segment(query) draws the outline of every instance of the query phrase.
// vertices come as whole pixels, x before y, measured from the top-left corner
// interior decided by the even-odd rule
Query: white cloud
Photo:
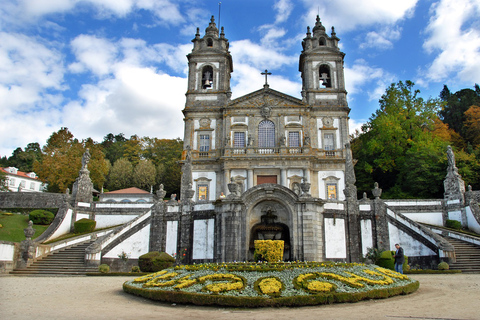
[[[122,18],[137,10],[147,10],[152,12],[157,19],[159,24],[178,25],[186,21],[179,11],[178,4],[168,0],[21,0],[17,1],[11,0],[5,0],[4,10],[0,9],[4,16],[1,19],[5,25],[12,24],[19,26],[25,23],[33,23],[37,20],[50,14],[76,12],[86,11],[90,9],[94,10],[97,19]],[[10,19],[13,15],[17,19]]]
[[[478,82],[480,71],[480,27],[478,18],[480,15],[480,1],[476,0],[442,0],[432,4],[431,11],[432,16],[426,29],[428,37],[424,44],[424,48],[428,53],[436,55],[432,63],[428,68],[426,78],[432,81],[438,82],[455,79],[461,81],[469,83]]]
[[[323,24],[328,28],[330,26],[338,26],[342,32],[349,31],[362,26],[367,26],[379,24],[392,24],[409,17],[413,14],[416,4],[419,0],[391,0],[387,1],[369,0],[328,0],[320,2],[316,0],[303,0],[305,7],[311,9],[305,18],[306,24],[312,24],[315,20],[316,15],[319,14]]]
[[[274,8],[277,12],[275,19],[275,24],[277,24],[285,22],[289,17],[293,9],[293,4],[288,0],[279,0],[274,4]]]
[[[248,40],[232,41],[230,49],[235,65],[239,63],[246,63],[262,70],[270,68],[279,68],[284,65],[291,65],[297,62],[298,56],[293,57],[284,55],[276,50],[263,47]]]
[[[393,48],[393,42],[400,39],[402,29],[397,26],[395,27],[385,27],[378,31],[372,31],[367,33],[363,41],[360,45],[360,49],[372,48],[385,49],[389,49]]]
[[[83,72],[88,71],[98,76],[102,76],[112,72],[111,66],[115,61],[118,51],[115,45],[105,39],[94,36],[86,35],[78,35],[71,43],[72,50],[78,60],[69,66],[69,68],[72,72]]]
[[[367,94],[370,101],[379,99],[384,93],[386,88],[393,82],[395,82],[395,76],[386,71],[381,68],[370,67],[365,61],[360,59],[355,61],[354,65],[350,67],[346,66],[345,70],[346,88],[350,95],[358,94],[363,92]]]
[[[349,134],[351,135],[355,135],[357,131],[358,132],[361,133],[361,128],[368,120],[363,119],[357,120],[351,118],[350,117],[348,121],[349,125]]]

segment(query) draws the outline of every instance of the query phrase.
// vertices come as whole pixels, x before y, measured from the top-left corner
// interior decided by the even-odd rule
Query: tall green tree
[[[436,185],[443,185],[442,180],[445,174],[444,165],[446,160],[445,151],[448,143],[434,134],[436,128],[437,114],[440,105],[437,99],[422,99],[419,90],[414,89],[414,83],[410,81],[400,82],[389,86],[379,102],[380,107],[362,128],[362,132],[352,141],[352,149],[354,156],[358,161],[355,167],[357,178],[357,187],[360,194],[371,190],[374,182],[378,182],[384,191],[383,195],[387,198],[424,197],[436,196],[440,193]],[[432,175],[430,171],[439,171],[443,170],[443,174]],[[412,185],[422,186],[421,191],[412,189]],[[435,157],[427,157],[435,150]],[[411,173],[413,169],[419,171],[415,175]],[[423,170],[418,170],[419,166]]]
[[[122,132],[116,135],[109,133],[104,138],[101,144],[103,146],[106,159],[108,159],[112,166],[116,161],[124,156],[125,148],[125,143],[127,140]]]
[[[135,186],[139,188],[144,190],[148,190],[155,185],[156,179],[156,170],[155,166],[152,161],[147,159],[148,160],[142,160],[136,165],[134,169],[133,180]]]
[[[28,172],[33,172],[33,163],[40,160],[42,156],[42,152],[39,143],[29,143],[25,148],[25,150],[19,147],[13,151],[12,155],[8,159],[8,166],[12,166],[17,168],[21,171]]]
[[[108,182],[107,187],[110,191],[122,189],[134,186],[132,179],[133,177],[133,166],[128,160],[124,158],[120,158],[112,166],[108,176]]]
[[[439,113],[441,120],[458,133],[466,140],[468,141],[465,125],[466,117],[465,113],[472,105],[480,106],[480,88],[475,84],[475,90],[469,89],[462,89],[452,94],[445,84],[442,91],[440,94],[440,98],[442,101],[443,106]]]
[[[179,163],[178,163],[181,159],[183,148],[183,142],[180,138],[174,139],[165,139],[151,138],[145,137],[144,142],[145,147],[144,154],[145,158],[152,160],[157,168],[157,175],[156,186],[162,183],[168,194],[174,193],[179,194],[180,192],[181,176],[181,169]]]

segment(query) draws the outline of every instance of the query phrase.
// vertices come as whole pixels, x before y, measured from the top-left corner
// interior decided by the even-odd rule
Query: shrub
[[[34,224],[41,225],[47,225],[51,224],[55,217],[53,213],[45,210],[34,210],[30,212],[29,216],[29,220],[31,220]]]
[[[460,222],[456,220],[446,220],[446,224],[444,225],[448,228],[451,228],[459,230],[463,228],[462,227],[461,222]]]
[[[139,267],[142,272],[155,272],[171,267],[175,263],[175,259],[167,253],[163,252],[154,251],[145,254],[139,257],[139,262],[138,260]]]
[[[95,230],[96,222],[97,221],[93,220],[84,218],[79,220],[74,223],[74,232],[76,233],[80,233],[91,232]]]
[[[99,269],[99,272],[102,273],[109,273],[110,269],[110,267],[106,264],[101,264],[98,269]]]
[[[449,270],[449,264],[446,262],[440,262],[438,265],[438,270]]]
[[[387,250],[388,251],[383,251],[380,255],[377,265],[387,269],[394,270],[395,270],[395,260],[393,256],[395,253],[395,251],[391,251]],[[405,254],[405,257],[404,255],[405,261],[403,265],[403,271],[405,271],[409,270],[408,262],[408,258]]]
[[[131,272],[135,273],[139,273],[140,272],[140,268],[137,266],[132,266]]]

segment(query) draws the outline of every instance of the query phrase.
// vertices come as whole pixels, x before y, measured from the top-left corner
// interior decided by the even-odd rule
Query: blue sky
[[[91,137],[100,143],[108,133],[165,138],[183,138],[182,110],[185,102],[187,67],[186,55],[192,50],[192,40],[198,26],[202,37],[212,14],[218,24],[219,2],[186,0],[1,0],[0,13],[0,156],[9,156],[16,147],[24,147],[31,142],[38,142],[42,147],[50,135],[65,126],[80,140]],[[367,120],[378,107],[378,100],[392,82],[413,80],[424,98],[437,97],[446,83],[453,92],[480,83],[480,0],[439,0],[433,1],[411,0],[279,0],[275,1],[225,0],[221,2],[220,26],[224,26],[233,59],[232,90],[234,98],[262,88],[264,77],[259,73],[266,69],[272,72],[269,82],[271,88],[300,98],[301,84],[298,61],[307,26],[313,27],[317,13],[327,30],[334,26],[345,56],[345,72],[352,131]]]

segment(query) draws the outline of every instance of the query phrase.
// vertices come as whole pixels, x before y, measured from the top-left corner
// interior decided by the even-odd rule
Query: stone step
[[[95,267],[85,267],[85,249],[93,242],[89,242],[66,248],[56,252],[51,253],[48,255],[35,261],[25,269],[16,269],[9,273],[16,275],[51,275],[84,275],[88,272],[96,272],[99,270]]]

